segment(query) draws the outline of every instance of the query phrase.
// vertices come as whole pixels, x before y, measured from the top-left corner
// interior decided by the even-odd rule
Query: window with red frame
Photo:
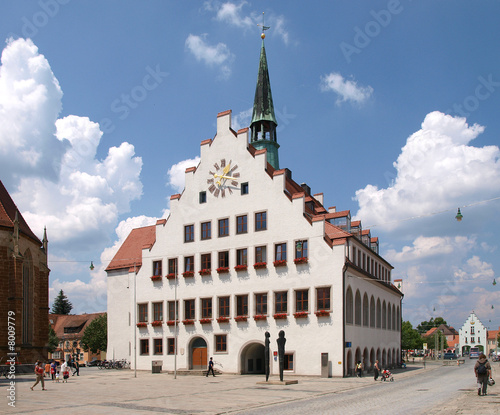
[[[215,344],[216,348],[215,351],[218,352],[226,352],[227,350],[227,335],[223,334],[221,335],[216,335],[215,338]]]
[[[207,319],[212,318],[212,298],[204,298],[202,299],[201,300],[202,314],[202,318]]]
[[[211,254],[202,254],[201,257],[201,269],[211,269]]]
[[[257,246],[255,249],[255,261],[256,263],[267,262],[267,253],[266,246]]]
[[[219,317],[229,317],[230,313],[230,299],[229,295],[224,297],[219,297],[218,302],[219,300],[219,304],[218,313]]]
[[[161,339],[155,339],[153,340],[154,346],[154,354],[157,355],[162,355],[163,353],[163,339],[159,338]]]
[[[187,242],[193,242],[194,240],[194,225],[186,225],[184,228],[184,241]]]
[[[227,251],[223,251],[218,253],[218,267],[220,268],[224,268],[229,267],[229,252]]]
[[[237,307],[236,308],[236,312],[237,316],[247,316],[248,314],[248,295],[240,295],[236,296],[236,303]]]
[[[255,215],[255,231],[259,231],[266,230],[267,228],[267,212],[257,212]]]
[[[317,302],[317,310],[330,310],[330,289],[331,288],[327,287],[316,288]]]
[[[267,313],[267,293],[263,293],[261,294],[255,294],[256,312],[257,315],[266,315]]]
[[[138,304],[138,316],[139,322],[148,322],[148,304]]]
[[[308,290],[297,290],[295,291],[296,299],[296,312],[307,312],[308,310]]]
[[[211,222],[204,222],[202,223],[201,224],[201,238],[202,240],[206,240],[211,239]]]
[[[287,313],[288,309],[287,308],[287,294],[289,294],[285,291],[281,292],[276,292],[275,295],[275,313]]]
[[[275,244],[275,261],[285,261],[287,260],[286,243]]]
[[[237,234],[240,234],[247,233],[247,215],[243,215],[241,216],[237,216],[236,220],[237,224]]]
[[[193,299],[191,300],[185,300],[184,303],[184,318],[187,320],[194,320],[195,318],[195,300]]]
[[[153,303],[153,320],[156,321],[163,321],[163,302],[156,302],[158,303]]]
[[[223,218],[225,219],[219,219],[218,224],[218,236],[220,237],[229,236],[229,219],[227,218]]]
[[[162,262],[161,260],[159,261],[153,261],[153,276],[161,276],[162,274]]]
[[[170,355],[174,355],[175,353],[175,338],[167,338],[167,354]]]
[[[178,266],[177,265],[177,258],[172,258],[168,260],[168,273],[170,274],[177,275]]]
[[[141,339],[140,342],[140,354],[143,355],[149,355],[149,339]]]

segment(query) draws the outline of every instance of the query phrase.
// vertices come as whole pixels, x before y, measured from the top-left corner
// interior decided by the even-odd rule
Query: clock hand
[[[230,163],[226,165],[223,170],[223,175],[227,175],[230,169],[230,167],[231,163]]]
[[[237,180],[239,179],[231,176],[220,175],[214,174],[214,177],[220,177],[218,178],[228,179]]]

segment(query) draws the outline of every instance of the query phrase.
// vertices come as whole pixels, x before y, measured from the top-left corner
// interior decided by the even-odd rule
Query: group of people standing
[[[69,363],[65,361],[61,364],[55,360],[51,362],[47,362],[44,367],[43,362],[39,361],[36,362],[34,372],[36,376],[36,380],[33,386],[29,387],[33,391],[35,386],[40,383],[45,392],[45,377],[50,378],[58,384],[62,378],[62,382],[66,382],[69,377],[70,371],[70,363],[74,370],[73,375],[79,376],[79,367],[78,362],[75,363],[71,362]]]

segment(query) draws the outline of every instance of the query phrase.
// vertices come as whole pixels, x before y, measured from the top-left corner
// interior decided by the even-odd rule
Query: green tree
[[[62,289],[61,289],[58,295],[55,299],[53,304],[52,311],[53,314],[59,314],[68,315],[72,309],[73,307],[71,303],[68,299],[64,293]]]
[[[417,330],[413,328],[411,323],[408,321],[403,321],[402,326],[402,349],[406,350],[411,349],[422,349],[423,340]]]
[[[89,350],[93,353],[97,353],[100,351],[105,351],[107,348],[107,315],[106,313],[103,315],[98,317],[91,322],[85,330],[83,336],[81,340],[81,344],[84,350],[87,351]]]
[[[428,321],[422,321],[416,328],[421,335],[426,333],[429,330],[434,327],[438,327],[442,324],[448,325],[447,324],[447,322],[441,317],[436,317],[435,319],[431,317],[432,318]]]
[[[48,347],[48,351],[51,353],[53,353],[58,346],[60,341],[51,325],[49,323],[49,334]]]
[[[443,333],[439,330],[438,329],[435,333],[427,337],[424,337],[424,340],[427,344],[428,349],[439,350],[441,349],[441,339],[443,339],[443,348],[445,349],[448,347],[447,340]],[[436,341],[437,339],[437,343],[436,345]]]

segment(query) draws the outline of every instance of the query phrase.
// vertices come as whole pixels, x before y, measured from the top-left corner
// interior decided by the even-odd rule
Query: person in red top
[[[44,372],[43,363],[38,361],[37,361],[35,366],[35,370],[34,371],[36,375],[36,380],[35,384],[31,387],[29,388],[33,391],[35,386],[36,386],[40,381],[42,386],[42,390],[46,390],[44,386]]]

